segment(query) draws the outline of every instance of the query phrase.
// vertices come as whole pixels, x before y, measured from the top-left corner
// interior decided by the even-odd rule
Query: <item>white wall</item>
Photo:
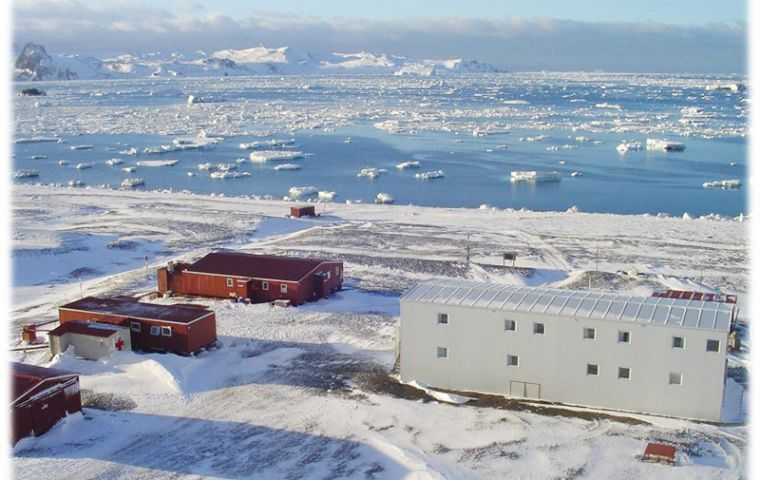
[[[116,349],[114,343],[119,337],[124,343],[122,350],[127,351],[131,350],[131,339],[129,329],[123,328],[118,331],[116,335],[109,337],[101,337],[68,332],[61,336],[49,336],[50,340],[51,354],[54,355],[66,351],[70,345],[74,346],[75,355],[82,358],[95,360],[103,357],[110,356]]]
[[[579,320],[548,315],[490,310],[455,306],[426,304],[401,300],[401,376],[403,381],[415,380],[435,387],[495,394],[509,394],[510,380],[540,384],[540,399],[579,405],[715,421],[720,420],[725,371],[727,332],[659,326],[600,320]],[[706,339],[720,339],[720,353],[706,352]],[[683,385],[669,385],[669,372],[683,373]],[[685,337],[685,349],[673,349],[671,345],[673,335]],[[631,331],[631,344],[618,343],[618,330]],[[546,334],[533,335],[532,322],[545,322]],[[599,365],[599,376],[587,376],[585,366],[590,363]],[[630,380],[618,379],[618,367],[630,367]],[[583,327],[596,328],[596,338],[591,340],[583,338]],[[516,320],[518,328],[513,332],[504,330],[504,319]],[[449,359],[436,358],[437,346],[448,347]],[[437,325],[438,312],[449,314],[449,325]],[[507,354],[519,356],[519,366],[507,366]]]

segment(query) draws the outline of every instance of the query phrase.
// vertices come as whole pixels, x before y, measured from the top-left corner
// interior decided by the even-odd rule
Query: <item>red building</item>
[[[291,213],[291,217],[298,218],[307,216],[312,217],[316,216],[315,210],[315,206],[297,206],[295,207],[291,207],[290,211]]]
[[[161,305],[145,303],[124,297],[103,299],[92,297],[87,297],[59,307],[59,320],[61,324],[73,321],[81,320],[127,326],[130,330],[131,344],[134,350],[170,352],[186,355],[194,353],[213,344],[216,340],[216,322],[215,313],[201,306],[175,305]]]
[[[11,366],[12,381],[11,386],[12,399],[11,406],[12,428],[12,444],[23,438],[30,436],[39,436],[46,432],[67,415],[81,411],[81,400],[79,388],[79,379],[77,374],[54,369],[13,362]]]
[[[247,298],[256,303],[287,300],[296,305],[326,297],[331,293],[342,289],[343,273],[343,262],[308,258],[245,254],[245,253],[220,252],[209,254],[192,264],[181,263],[173,264],[158,270],[158,288],[160,292],[171,292],[179,294],[223,298]]]

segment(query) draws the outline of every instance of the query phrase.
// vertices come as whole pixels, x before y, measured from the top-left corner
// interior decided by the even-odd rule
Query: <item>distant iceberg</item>
[[[133,187],[144,185],[145,183],[144,179],[139,177],[132,177],[134,178],[130,178],[124,179],[121,183],[121,187],[126,188],[135,188]]]
[[[623,154],[629,151],[637,151],[642,149],[642,145],[641,142],[635,141],[628,141],[624,140],[615,148],[619,153]]]
[[[395,168],[402,170],[409,169],[413,169],[420,168],[420,162],[418,161],[406,161],[395,165]]]
[[[559,182],[561,178],[559,173],[555,171],[512,171],[510,174],[510,181],[514,183],[521,182]]]
[[[287,146],[294,145],[295,141],[294,139],[272,139],[270,140],[255,141],[246,143],[240,143],[239,148],[242,149],[248,149],[271,148],[278,148]]]
[[[299,159],[304,157],[303,152],[297,151],[262,150],[253,152],[249,155],[249,159],[253,162],[262,163],[269,161],[283,161]]]
[[[157,167],[174,166],[180,162],[177,160],[147,160],[145,161],[140,161],[136,162],[136,165],[144,167]]]
[[[681,151],[685,150],[685,146],[683,143],[671,141],[663,139],[646,139],[646,149],[649,150],[672,151]]]
[[[728,180],[723,180],[708,182],[703,183],[703,188],[711,189],[715,188],[724,189],[737,189],[741,188],[743,184],[741,180],[737,179],[726,179]]]
[[[435,179],[444,178],[445,174],[443,170],[434,170],[436,171],[431,171],[419,173],[415,174],[415,178],[424,180]]]
[[[387,173],[387,169],[370,167],[364,167],[357,173],[357,177],[367,177],[371,179],[374,179],[378,177],[383,173]]]
[[[395,199],[390,194],[381,192],[377,194],[375,201],[376,203],[385,204],[390,204],[394,203]]]
[[[297,164],[288,163],[284,163],[284,164],[275,165],[274,170],[299,170],[301,169],[301,165]]]

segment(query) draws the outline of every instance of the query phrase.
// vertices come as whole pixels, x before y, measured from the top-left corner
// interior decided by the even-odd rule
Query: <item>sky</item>
[[[202,50],[208,52],[229,48],[246,48],[261,44],[271,47],[286,46],[315,53],[367,51],[421,58],[462,58],[479,60],[509,71],[544,70],[602,70],[611,71],[744,73],[746,69],[747,29],[747,0],[658,0],[615,1],[587,0],[473,0],[465,2],[450,0],[391,0],[368,2],[342,0],[323,1],[293,0],[262,1],[218,0],[211,2],[187,0],[17,0],[13,1],[13,41],[17,48],[29,41],[41,44],[51,52],[111,53]]]

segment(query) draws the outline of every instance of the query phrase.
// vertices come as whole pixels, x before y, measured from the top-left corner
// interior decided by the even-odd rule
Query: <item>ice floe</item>
[[[725,180],[721,180],[703,183],[703,188],[707,188],[730,189],[737,189],[741,188],[743,184],[741,180],[737,179],[727,179]]]
[[[521,182],[559,182],[561,178],[559,173],[555,171],[512,171],[510,174],[510,181],[514,183]]]
[[[121,183],[121,187],[126,188],[133,188],[135,187],[144,185],[145,183],[144,179],[139,177],[132,177],[134,178],[130,178],[124,179]]]
[[[304,157],[304,153],[299,151],[264,150],[251,152],[249,158],[252,162],[263,163],[270,161],[285,161],[298,159]]]
[[[435,170],[433,171],[423,172],[415,174],[415,178],[423,180],[436,179],[444,178],[445,174],[443,170]]]

